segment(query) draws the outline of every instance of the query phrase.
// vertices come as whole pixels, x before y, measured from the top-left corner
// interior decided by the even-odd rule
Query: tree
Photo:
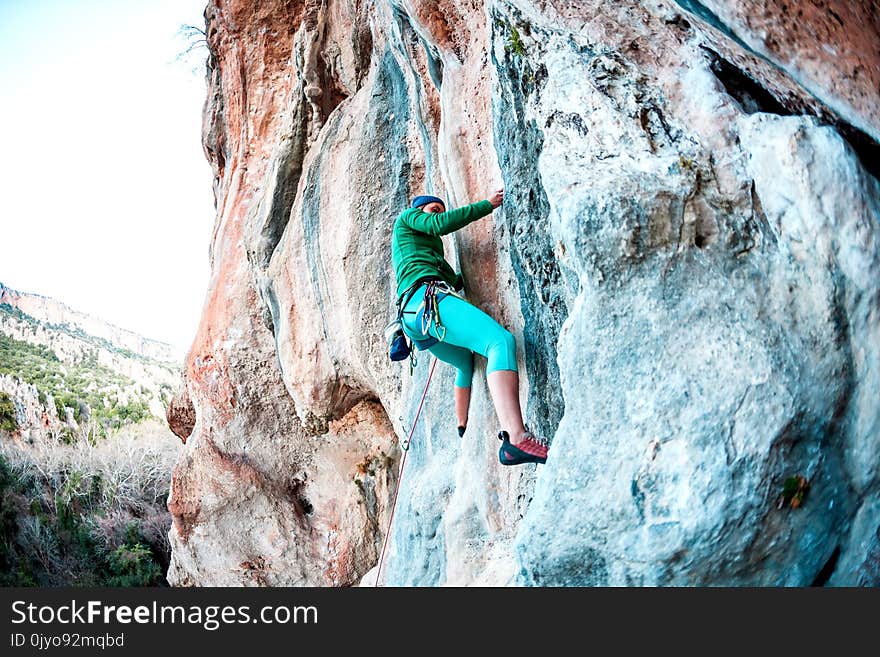
[[[206,32],[200,28],[192,25],[181,25],[177,32],[177,36],[186,43],[185,49],[177,55],[174,62],[180,62],[189,63],[195,58],[198,62],[192,66],[191,71],[194,75],[198,73],[199,68],[204,66],[209,48]],[[198,57],[204,49],[205,55],[204,59]]]

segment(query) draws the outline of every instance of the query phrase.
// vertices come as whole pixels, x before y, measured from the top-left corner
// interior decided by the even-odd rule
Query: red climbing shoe
[[[516,445],[512,445],[509,441],[509,434],[505,431],[501,431],[498,436],[502,443],[499,453],[500,462],[504,465],[515,465],[523,463],[545,463],[548,451],[546,443],[542,440],[536,437],[531,431],[527,430],[524,439]]]

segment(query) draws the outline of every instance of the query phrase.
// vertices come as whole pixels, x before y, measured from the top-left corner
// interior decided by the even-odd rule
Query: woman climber
[[[453,388],[459,435],[463,436],[467,423],[473,373],[473,351],[487,358],[487,382],[502,429],[498,437],[503,441],[498,456],[503,465],[546,462],[547,443],[524,426],[520,406],[516,346],[514,336],[491,317],[456,293],[464,288],[462,274],[456,274],[445,259],[441,237],[489,214],[503,202],[503,189],[498,189],[487,199],[447,212],[443,200],[434,196],[422,195],[413,199],[411,206],[399,215],[394,224],[392,238],[392,262],[397,280],[398,306],[404,332],[420,350],[429,350],[435,357],[456,367],[457,373]]]

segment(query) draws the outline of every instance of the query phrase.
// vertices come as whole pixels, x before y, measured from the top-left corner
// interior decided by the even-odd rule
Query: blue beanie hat
[[[421,195],[415,197],[412,202],[411,207],[416,208],[427,204],[432,202],[436,202],[442,204],[445,210],[445,204],[442,199],[434,196],[426,195]]]

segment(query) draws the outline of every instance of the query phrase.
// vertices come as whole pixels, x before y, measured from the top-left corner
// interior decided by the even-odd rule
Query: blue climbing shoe
[[[526,438],[515,446],[509,442],[509,434],[505,431],[501,431],[498,436],[499,440],[502,440],[502,445],[499,451],[499,459],[502,465],[515,465],[525,463],[545,463],[547,455],[547,446],[527,430]]]

